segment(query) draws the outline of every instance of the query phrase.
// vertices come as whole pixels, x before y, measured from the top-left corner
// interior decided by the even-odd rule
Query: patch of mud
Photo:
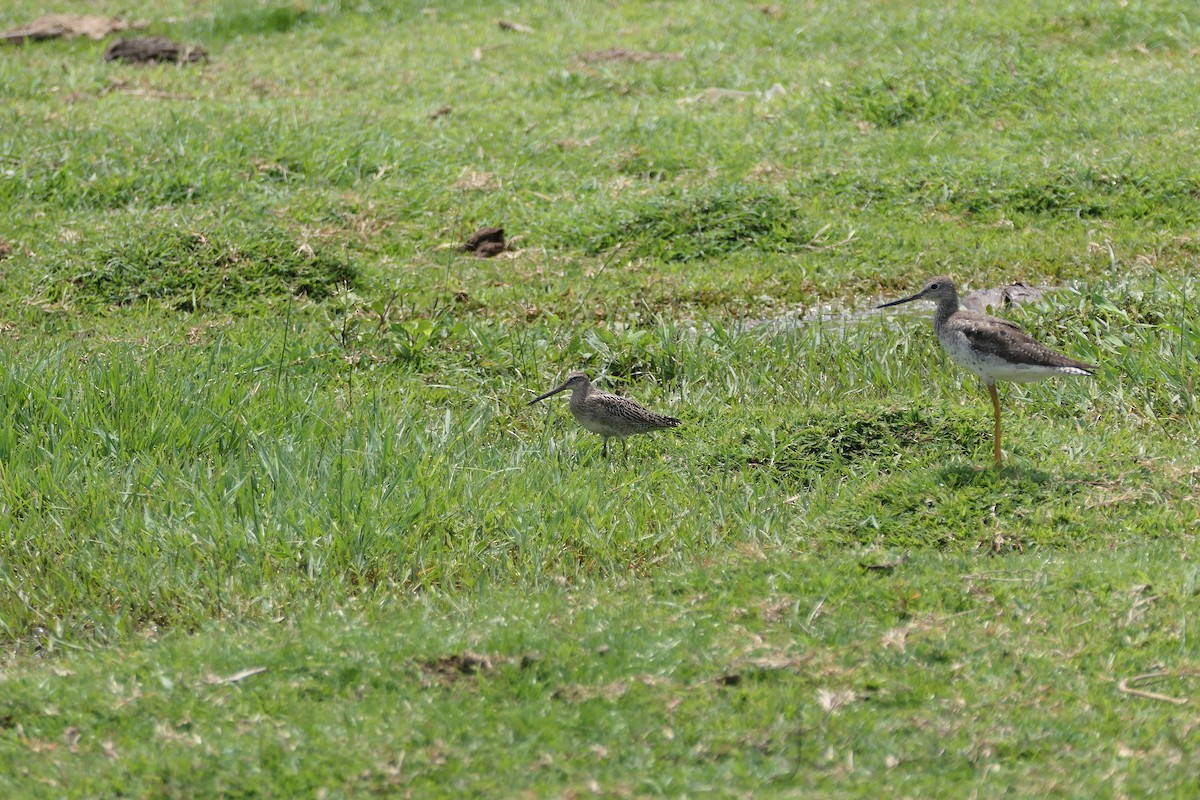
[[[104,57],[105,62],[120,61],[142,64],[162,62],[169,63],[190,63],[208,59],[204,48],[197,45],[185,45],[166,38],[157,36],[126,39],[114,42],[105,50]]]
[[[1014,306],[1040,301],[1045,293],[1054,290],[1048,287],[1034,287],[1019,281],[1002,287],[976,290],[961,298],[961,305],[966,309],[979,312],[995,311]]]
[[[744,331],[765,328],[774,333],[786,333],[801,328],[821,326],[833,331],[844,330],[866,319],[881,314],[875,304],[846,306],[838,303],[818,301],[785,310],[775,316],[745,319],[740,324]],[[1019,281],[1004,286],[973,291],[961,298],[962,308],[983,313],[996,313],[1012,307],[1041,301],[1046,294],[1055,291],[1055,287],[1036,287]],[[881,312],[888,315],[919,313],[928,314],[924,309],[914,309],[910,307],[902,310],[891,309]]]
[[[831,301],[816,301],[818,302],[789,307],[773,317],[751,318],[742,320],[739,324],[744,331],[764,329],[773,334],[782,334],[805,328],[817,326],[836,331],[845,330],[871,316],[874,311],[874,305],[849,306]]]

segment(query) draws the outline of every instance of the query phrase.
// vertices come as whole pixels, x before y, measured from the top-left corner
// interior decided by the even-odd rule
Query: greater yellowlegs
[[[979,377],[987,387],[993,404],[995,420],[994,459],[998,466],[1002,461],[1001,438],[1001,413],[996,381],[1031,382],[1057,375],[1091,376],[1098,368],[1064,356],[1039,343],[1013,323],[980,313],[961,309],[955,284],[948,277],[937,277],[929,281],[920,292],[908,297],[876,306],[883,308],[922,299],[935,301],[934,331],[940,343],[954,361]]]
[[[615,436],[621,440],[624,452],[625,438],[631,435],[679,426],[680,419],[651,412],[632,400],[600,391],[593,386],[585,372],[576,371],[569,374],[562,385],[530,401],[530,405],[567,390],[572,390],[569,406],[573,415],[582,427],[603,437],[602,455],[607,457],[607,443],[609,438]]]

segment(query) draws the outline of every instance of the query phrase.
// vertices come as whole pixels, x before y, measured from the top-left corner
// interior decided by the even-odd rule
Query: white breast
[[[960,331],[950,330],[938,339],[952,360],[987,383],[1002,381],[1023,383],[1036,381],[1066,372],[1062,368],[1040,365],[1013,363],[993,355],[979,352],[971,348],[967,337]]]

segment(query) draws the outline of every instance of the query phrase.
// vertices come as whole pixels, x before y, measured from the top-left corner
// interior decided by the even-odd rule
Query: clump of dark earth
[[[465,651],[461,654],[455,654],[441,657],[435,660],[423,663],[422,668],[427,672],[436,674],[443,677],[448,677],[460,674],[467,675],[483,672],[490,672],[494,667],[496,659],[492,656],[477,654],[470,651]]]
[[[195,62],[207,59],[207,54],[203,47],[196,45],[185,45],[166,38],[157,36],[125,39],[114,42],[107,48],[104,54],[105,61],[125,61],[133,63],[152,63],[156,62],[183,63]]]
[[[503,227],[483,227],[471,234],[462,245],[464,251],[470,252],[479,258],[487,258],[496,256],[507,248]]]

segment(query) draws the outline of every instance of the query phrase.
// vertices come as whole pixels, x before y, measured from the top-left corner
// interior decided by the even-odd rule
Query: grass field
[[[961,3],[897,2],[338,3],[91,1],[68,10],[124,16],[210,53],[202,64],[141,67],[103,61],[104,43],[80,38],[0,47],[0,705],[1,797],[990,797],[1194,797],[1200,782],[1200,423],[1195,382],[1200,351],[1200,133],[1195,120],[1200,8],[1184,0]],[[988,395],[936,347],[927,309],[869,313],[940,272],[973,289],[1018,280],[1057,288],[1041,302],[1002,311],[1052,347],[1101,367],[1097,377],[1003,387],[1007,464],[992,469]],[[579,367],[607,388],[684,419],[681,429],[630,439],[627,456],[606,460],[560,399],[525,405]],[[457,247],[474,229],[503,225],[511,249],[486,260]],[[13,0],[0,7],[0,29],[33,19],[44,4]]]

